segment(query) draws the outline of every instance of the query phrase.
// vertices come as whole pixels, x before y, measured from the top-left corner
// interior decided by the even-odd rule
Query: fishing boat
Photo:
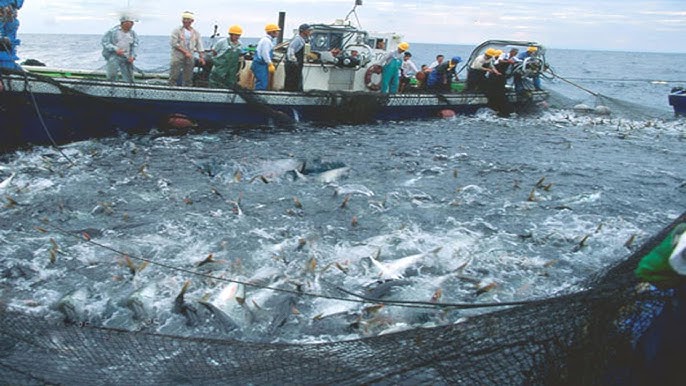
[[[682,87],[674,87],[671,91],[668,97],[669,103],[674,108],[675,115],[682,116],[686,116],[686,90]]]
[[[0,132],[0,150],[33,144],[65,143],[90,138],[116,135],[121,132],[132,133],[146,132],[152,129],[180,131],[198,128],[204,130],[274,126],[305,122],[329,125],[341,123],[351,124],[395,120],[425,119],[475,113],[479,109],[489,106],[489,98],[481,92],[460,92],[462,84],[455,83],[448,93],[430,93],[414,87],[401,94],[379,93],[378,86],[381,79],[379,61],[387,51],[383,47],[395,48],[403,38],[395,33],[373,34],[356,26],[348,17],[329,24],[311,24],[312,31],[303,70],[303,92],[283,91],[285,72],[283,62],[289,41],[282,42],[275,47],[273,60],[278,68],[270,80],[270,91],[253,91],[249,58],[245,60],[239,83],[231,89],[207,88],[200,81],[193,87],[168,86],[166,74],[145,74],[131,83],[106,81],[104,72],[33,66],[0,69],[0,112],[3,116],[3,128]],[[489,48],[521,47],[538,47],[537,66],[521,66],[525,77],[534,77],[545,64],[545,50],[539,43],[526,41],[490,40],[478,46],[471,55],[472,59]],[[547,98],[547,92],[532,88],[523,93],[507,87],[505,98],[515,111],[533,107]],[[196,71],[196,79],[202,80],[202,70],[200,66]]]

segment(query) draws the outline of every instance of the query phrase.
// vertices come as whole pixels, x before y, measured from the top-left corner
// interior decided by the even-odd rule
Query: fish
[[[540,188],[544,186],[543,184],[545,180],[546,177],[544,176],[540,178],[535,185],[535,187]]]
[[[379,284],[373,288],[368,290],[367,297],[373,299],[381,299],[388,296],[392,290],[396,287],[411,285],[412,283],[411,281],[402,279],[403,280],[396,280],[390,279],[380,282],[376,282]]]
[[[150,310],[149,312],[150,306],[149,305],[152,301],[154,299],[157,288],[155,283],[153,283],[142,287],[132,292],[125,300],[125,306],[132,311],[134,320],[141,321],[146,321],[151,319]]]
[[[200,320],[197,307],[185,301],[185,294],[192,281],[187,280],[184,284],[181,290],[175,299],[172,311],[185,317],[187,326],[193,327],[199,324]]]
[[[273,316],[269,325],[268,329],[270,333],[274,333],[279,328],[286,324],[286,323],[292,315],[299,313],[296,307],[299,298],[294,295],[288,294],[281,297],[277,297],[275,306],[271,307],[271,311]]]
[[[199,301],[198,303],[205,307],[205,308],[209,313],[217,326],[221,329],[226,332],[230,332],[234,330],[240,329],[239,325],[225,313],[213,304],[209,302],[203,301]]]
[[[89,295],[89,291],[84,288],[79,288],[68,293],[57,302],[55,308],[64,315],[64,323],[75,323],[82,322],[85,318],[84,312],[86,301]]]
[[[440,251],[443,247],[438,247],[430,251],[413,255],[407,256],[391,261],[387,261],[381,262],[372,256],[369,256],[369,258],[375,266],[379,269],[382,279],[402,279],[406,270],[422,261],[426,257],[433,254],[434,255]]]
[[[587,241],[590,236],[590,234],[587,234],[580,240],[578,244],[573,247],[572,252],[576,252],[580,250],[587,245]]]
[[[299,209],[302,209],[303,207],[301,201],[295,196],[293,196],[294,206]]]
[[[4,189],[8,188],[11,183],[13,179],[16,175],[16,172],[12,172],[10,176],[1,182],[0,183],[0,189]]]
[[[350,170],[350,167],[345,166],[339,168],[328,170],[317,175],[316,179],[318,182],[327,183],[335,182],[344,176],[347,175]]]

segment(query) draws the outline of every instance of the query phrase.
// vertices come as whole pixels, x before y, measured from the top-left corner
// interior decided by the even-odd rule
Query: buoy
[[[595,108],[594,112],[599,115],[610,115],[611,113],[611,109],[608,107],[603,105],[599,105]]]
[[[450,109],[444,109],[439,112],[439,117],[444,118],[451,118],[456,116],[454,115],[456,115],[454,111]]]
[[[167,122],[167,126],[172,129],[187,129],[197,126],[191,119],[186,116],[182,114],[173,114],[168,117]]]

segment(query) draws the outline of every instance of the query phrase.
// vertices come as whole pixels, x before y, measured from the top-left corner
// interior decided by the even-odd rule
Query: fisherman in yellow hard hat
[[[523,62],[530,58],[536,57],[538,53],[538,47],[534,46],[529,46],[526,51],[521,52],[517,56],[518,62]],[[519,73],[515,72],[514,78],[515,90],[517,93],[521,93],[525,91],[524,80]],[[542,90],[540,77],[537,75],[532,76],[533,85],[535,90]]]
[[[192,86],[193,76],[193,69],[195,66],[195,54],[197,53],[199,57],[199,65],[205,66],[204,55],[204,49],[200,33],[191,26],[195,17],[193,13],[186,11],[181,14],[182,25],[173,30],[171,36],[171,57],[170,70],[168,84],[171,86],[177,86],[180,75],[182,75],[181,85],[187,87]]]
[[[476,57],[469,66],[467,78],[467,86],[465,91],[481,91],[485,88],[486,76],[487,73],[492,73],[495,75],[501,75],[499,71],[493,66],[494,59],[498,57],[499,53],[495,48],[488,48],[484,53]]]
[[[242,28],[238,25],[232,25],[228,31],[229,36],[216,42],[212,48],[213,62],[213,66],[209,78],[209,86],[215,88],[232,88],[237,82],[238,75],[240,68],[240,62],[245,52],[239,39],[243,33]]]
[[[272,61],[272,56],[274,44],[273,39],[277,37],[281,27],[275,24],[271,23],[265,26],[266,35],[260,39],[256,47],[255,56],[252,62],[251,69],[255,77],[255,90],[266,90],[268,86],[269,74],[275,72],[275,67]]]
[[[395,50],[389,52],[381,59],[380,64],[383,68],[382,76],[381,89],[381,93],[397,93],[399,86],[399,72],[402,65],[403,57],[403,53],[409,49],[410,45],[406,42],[400,42]]]

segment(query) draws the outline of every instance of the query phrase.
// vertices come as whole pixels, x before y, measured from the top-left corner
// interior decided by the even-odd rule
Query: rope
[[[23,72],[26,88],[27,91],[31,99],[35,112],[43,130],[46,134],[50,141],[52,145],[73,167],[77,165],[64,152],[58,145],[55,140],[47,126],[43,118],[43,116],[36,99],[34,94],[31,89],[30,84],[28,81],[28,77],[26,72]]]
[[[600,96],[601,95],[597,93],[583,87],[569,80],[558,75],[548,68],[547,70],[552,76],[557,78],[588,93],[596,97]]]

